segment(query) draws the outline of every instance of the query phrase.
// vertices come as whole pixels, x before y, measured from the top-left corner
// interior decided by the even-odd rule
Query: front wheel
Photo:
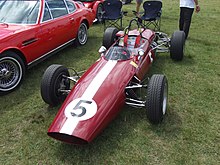
[[[61,65],[54,64],[54,65],[49,66],[46,70],[43,76],[41,83],[41,95],[43,100],[48,104],[52,106],[54,106],[58,104],[65,99],[67,95],[66,94],[66,93],[62,91],[67,90],[69,90],[70,86],[70,81],[66,78],[70,76],[69,75],[68,69]]]
[[[181,61],[182,60],[184,55],[185,41],[185,33],[182,31],[175,31],[172,36],[171,38],[170,49],[170,55],[171,59],[178,61]]]
[[[152,122],[153,124],[157,124],[161,122],[166,112],[168,96],[168,83],[166,77],[163,75],[153,75],[149,81],[148,84],[147,94],[146,107],[147,116],[151,123]]]
[[[25,74],[25,65],[22,59],[15,53],[11,51],[8,51],[3,53],[0,56],[0,95],[2,95],[7,94],[7,93],[12,91],[21,84],[21,82]]]
[[[78,46],[85,45],[88,39],[88,31],[87,27],[85,23],[81,23],[79,28],[78,31],[76,39],[76,45]]]

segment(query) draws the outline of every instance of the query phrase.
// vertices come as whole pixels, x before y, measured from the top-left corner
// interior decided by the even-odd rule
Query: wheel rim
[[[97,16],[98,22],[101,22],[102,21],[101,17],[102,13],[102,6],[99,6],[97,10]]]
[[[66,74],[62,72],[61,74],[60,72],[60,74],[55,81],[54,91],[57,97],[62,99],[62,94],[61,90],[64,90],[68,88],[68,85],[65,78],[64,79],[63,75],[68,76]]]
[[[164,86],[163,97],[163,102],[162,109],[163,115],[165,115],[167,106],[167,101],[168,91],[168,87],[166,82]]]
[[[22,76],[22,68],[19,62],[15,59],[11,57],[4,57],[0,59],[0,90],[4,91],[8,91],[11,90],[17,86],[21,80]]]
[[[87,39],[87,28],[85,24],[81,24],[80,29],[79,27],[78,37],[79,43],[82,45],[86,43]]]

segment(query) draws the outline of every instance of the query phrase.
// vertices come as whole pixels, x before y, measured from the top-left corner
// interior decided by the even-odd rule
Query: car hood
[[[59,111],[48,131],[48,135],[54,138],[68,143],[79,144],[83,144],[91,142],[108,124],[112,120],[113,120],[120,111],[121,106],[123,106],[125,101],[125,88],[135,73],[136,68],[131,64],[132,60],[120,61],[107,61],[103,58],[101,58],[87,70],[75,85],[66,99]],[[70,110],[74,110],[75,104],[76,102],[78,106],[77,108],[79,112],[84,104],[87,110],[85,114],[76,118],[72,118],[69,114]],[[87,102],[82,104],[80,109],[78,101],[81,102]]]
[[[31,28],[31,26],[21,25],[4,24],[3,24],[0,24],[0,39],[3,39],[16,33],[26,30]]]

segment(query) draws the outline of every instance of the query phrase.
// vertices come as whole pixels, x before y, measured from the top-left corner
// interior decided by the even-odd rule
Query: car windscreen
[[[0,1],[0,22],[16,24],[36,24],[38,17],[40,3],[39,0],[7,0],[3,1]]]
[[[105,59],[110,60],[126,60],[130,59],[130,52],[126,47],[114,46],[112,47],[107,51],[105,55]]]

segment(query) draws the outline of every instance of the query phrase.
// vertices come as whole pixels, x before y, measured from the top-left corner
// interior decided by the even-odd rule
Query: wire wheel
[[[17,87],[20,83],[23,77],[24,73],[24,66],[23,62],[15,53],[11,52],[8,52],[2,55],[4,56],[0,58],[0,94],[3,94],[11,91]]]

